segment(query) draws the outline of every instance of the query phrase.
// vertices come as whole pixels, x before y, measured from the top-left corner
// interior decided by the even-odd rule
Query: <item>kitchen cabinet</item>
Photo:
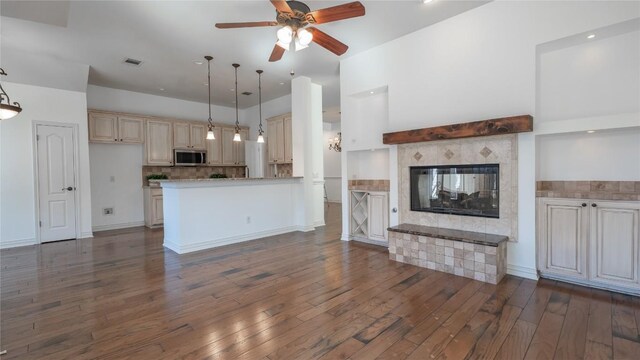
[[[222,155],[222,165],[245,165],[245,153],[244,140],[248,140],[248,129],[240,129],[240,134],[242,141],[234,143],[233,138],[235,134],[235,128],[231,127],[223,127],[221,131]]]
[[[88,113],[89,141],[93,143],[113,143],[136,144],[140,144],[144,142],[144,118],[124,115],[120,115],[112,113],[92,111]]]
[[[215,140],[206,140],[207,160],[208,165],[222,165],[222,145],[221,128],[216,126],[213,129]]]
[[[355,240],[368,241],[373,241],[377,243],[388,241],[388,234],[387,230],[389,221],[388,206],[388,192],[380,192],[353,190],[350,193],[350,234]]]
[[[292,163],[292,140],[291,117],[290,115],[281,115],[267,119],[267,136],[268,162],[271,164],[286,163]]]
[[[173,122],[173,149],[191,149],[206,150],[206,124],[179,122]]]
[[[150,228],[154,228],[163,226],[163,199],[162,188],[155,186],[145,186],[143,189],[144,200],[144,204],[145,226]]]
[[[146,137],[145,146],[145,165],[173,165],[173,148],[172,144],[173,134],[173,129],[172,122],[168,120],[147,120],[145,128]]]
[[[585,285],[638,294],[640,290],[640,202],[626,201],[539,198],[538,203],[538,268],[542,276],[550,277]]]

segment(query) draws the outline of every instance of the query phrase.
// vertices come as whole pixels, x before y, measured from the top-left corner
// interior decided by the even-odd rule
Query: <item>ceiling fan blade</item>
[[[278,12],[291,13],[293,12],[288,4],[286,0],[271,0],[271,2],[274,6]]]
[[[277,22],[273,21],[262,21],[260,22],[249,22],[227,23],[217,23],[216,22],[215,27],[220,29],[239,28],[254,27],[258,27],[277,26],[278,24]]]
[[[306,29],[313,34],[312,41],[339,56],[343,54],[348,50],[348,46],[336,39],[325,33],[321,31],[316,28],[311,27]]]
[[[274,62],[279,61],[282,57],[285,51],[285,49],[276,44],[273,49],[271,55],[269,59],[269,62]]]
[[[306,14],[307,20],[309,23],[321,24],[365,15],[365,7],[358,1],[314,11],[312,11]]]

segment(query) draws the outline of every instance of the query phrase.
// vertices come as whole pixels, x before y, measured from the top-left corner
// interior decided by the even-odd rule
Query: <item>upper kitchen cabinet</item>
[[[191,149],[206,150],[206,124],[201,124],[182,122],[173,122],[173,147],[177,149]]]
[[[283,163],[292,163],[292,139],[291,116],[287,114],[267,119],[267,133],[268,155],[268,162],[272,164]]]
[[[208,165],[222,165],[222,144],[221,127],[216,126],[213,129],[215,140],[206,140],[207,160]]]
[[[146,165],[173,165],[173,150],[172,146],[173,132],[172,122],[167,120],[147,120],[146,123],[145,162]]]
[[[245,153],[244,140],[248,140],[248,129],[244,128],[240,129],[241,142],[234,142],[233,139],[235,132],[235,128],[231,127],[223,127],[221,132],[222,156],[222,165],[245,165]]]
[[[89,141],[93,143],[115,143],[140,144],[144,142],[144,118],[99,111],[90,111],[88,115],[89,127]]]

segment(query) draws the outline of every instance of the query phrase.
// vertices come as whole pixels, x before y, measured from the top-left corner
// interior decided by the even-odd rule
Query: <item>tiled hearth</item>
[[[420,231],[397,232],[390,228],[389,235],[389,256],[392,260],[473,279],[493,284],[499,283],[506,273],[507,254],[506,250],[507,244],[506,237],[459,231],[450,231],[446,229],[435,230],[435,233],[426,232],[419,236]],[[486,237],[497,240],[493,242],[482,242],[476,243],[438,238],[433,236],[451,237],[447,233],[475,234],[481,238]],[[402,224],[397,227],[421,228],[419,226]],[[422,227],[428,229],[435,228]]]

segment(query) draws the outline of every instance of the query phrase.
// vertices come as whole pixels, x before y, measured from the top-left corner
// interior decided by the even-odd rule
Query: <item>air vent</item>
[[[252,95],[252,92],[244,91],[246,92],[242,92],[242,95],[246,95],[247,96]]]
[[[140,60],[129,58],[125,58],[123,62],[126,64],[132,65],[135,66],[140,66],[142,63],[142,61]]]

